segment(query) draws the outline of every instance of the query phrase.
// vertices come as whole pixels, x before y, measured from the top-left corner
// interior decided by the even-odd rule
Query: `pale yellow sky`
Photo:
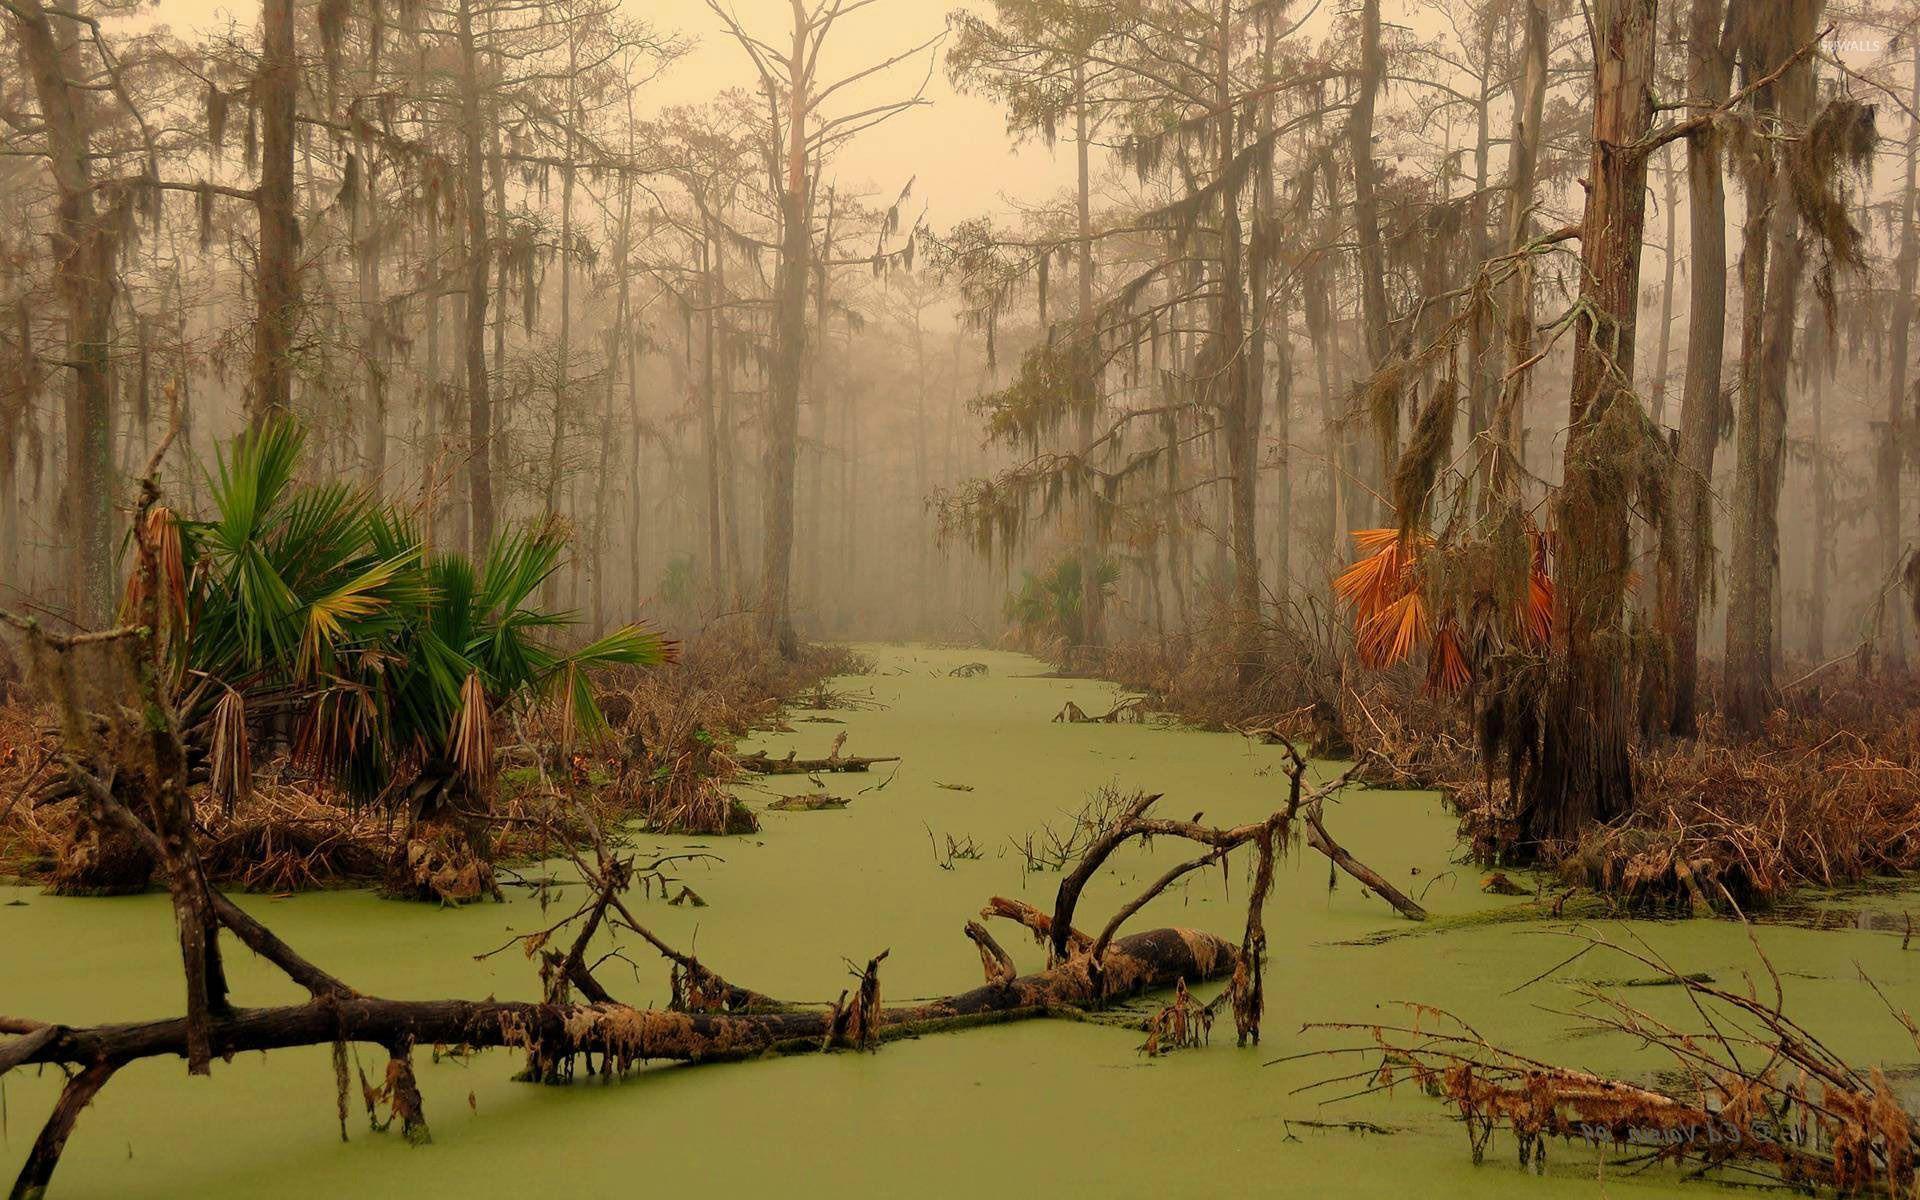
[[[1008,143],[999,109],[988,100],[956,94],[937,62],[926,93],[932,104],[903,114],[863,135],[842,153],[832,172],[840,184],[890,199],[910,177],[917,176],[909,220],[928,204],[927,221],[938,230],[991,207],[1004,195],[1032,202],[1044,198],[1071,179],[1071,146],[1052,151],[1037,143],[1017,148]],[[676,30],[697,40],[696,49],[647,90],[646,108],[703,101],[725,87],[746,85],[754,78],[747,60],[703,0],[625,0],[629,11],[662,30]],[[940,32],[957,0],[884,0],[848,18],[829,41],[827,71],[845,71],[898,52]],[[235,19],[246,25],[257,19],[258,0],[158,0],[158,18],[182,33]],[[786,0],[727,0],[746,28],[774,40],[789,12]],[[888,81],[849,99],[857,105],[911,93],[926,72],[925,57],[894,67]]]

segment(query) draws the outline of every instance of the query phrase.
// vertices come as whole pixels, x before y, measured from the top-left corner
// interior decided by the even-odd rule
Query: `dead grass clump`
[[[1561,867],[1571,878],[1640,907],[1690,908],[1720,903],[1724,891],[1742,905],[1769,903],[1802,886],[1833,887],[1920,869],[1920,762],[1910,744],[1898,754],[1882,740],[1837,732],[1812,745],[1775,749],[1700,743],[1662,748],[1643,760],[1635,807],[1624,824],[1597,828],[1565,853]]]
[[[344,807],[311,789],[287,783],[257,783],[229,814],[204,796],[196,806],[197,822],[204,831],[200,855],[211,878],[256,892],[279,893],[310,890],[381,877],[390,856],[393,831],[387,818],[370,807]]]
[[[1830,676],[1819,688],[1789,688],[1757,740],[1734,739],[1710,716],[1696,740],[1664,742],[1644,748],[1635,759],[1635,803],[1620,821],[1592,828],[1575,843],[1543,847],[1542,860],[1558,867],[1568,880],[1615,899],[1631,910],[1658,912],[1767,905],[1803,887],[1833,888],[1920,870],[1920,686],[1911,677],[1851,674]],[[1479,860],[1499,863],[1519,838],[1519,820],[1503,779],[1449,788]]]
[[[584,789],[597,795],[603,829],[635,819],[654,832],[712,835],[749,833],[759,829],[758,818],[728,787],[741,775],[735,749],[738,738],[775,720],[784,703],[842,708],[858,701],[826,686],[828,679],[869,670],[867,662],[845,646],[808,646],[796,660],[786,661],[746,616],[716,622],[685,642],[679,666],[667,671],[616,670],[601,680],[601,707],[610,727],[597,746],[581,749],[572,769],[585,772]],[[528,739],[537,745],[549,740],[549,732],[530,726]]]

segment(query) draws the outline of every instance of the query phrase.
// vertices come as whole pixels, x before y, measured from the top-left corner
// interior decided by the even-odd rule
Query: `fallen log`
[[[796,752],[790,751],[782,758],[774,758],[765,750],[746,755],[735,761],[741,768],[752,773],[765,775],[808,774],[827,772],[866,772],[873,764],[899,762],[899,756],[832,756],[824,758],[802,759],[796,757]]]
[[[699,1012],[638,1008],[612,1001],[568,1003],[479,1000],[407,1000],[329,994],[299,1005],[236,1010],[206,1022],[206,1036],[215,1056],[342,1042],[390,1046],[435,1045],[473,1049],[507,1047],[525,1051],[530,1079],[570,1078],[578,1057],[598,1054],[613,1072],[651,1060],[715,1062],[831,1048],[832,1009],[813,1009],[760,1013]],[[1109,947],[1096,985],[1083,959],[929,1002],[882,1010],[870,1020],[874,1042],[966,1025],[1044,1015],[1052,1008],[1089,1006],[1155,989],[1224,978],[1231,973],[1236,951],[1230,942],[1200,930],[1162,928],[1118,939]],[[39,1064],[115,1068],[139,1059],[187,1054],[189,1024],[183,1017],[148,1022],[72,1028],[7,1018],[0,1028],[34,1028],[0,1047],[0,1070]]]

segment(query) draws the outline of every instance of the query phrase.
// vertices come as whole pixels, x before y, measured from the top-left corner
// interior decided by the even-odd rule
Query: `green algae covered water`
[[[146,1062],[121,1072],[82,1119],[51,1190],[56,1197],[447,1197],[617,1194],[978,1197],[990,1193],[1131,1196],[1652,1196],[1702,1192],[1667,1168],[1624,1174],[1587,1146],[1555,1144],[1543,1177],[1516,1166],[1509,1141],[1472,1166],[1464,1134],[1441,1105],[1412,1091],[1325,1104],[1351,1087],[1303,1093],[1304,1085],[1366,1065],[1355,1059],[1273,1060],[1341,1040],[1299,1030],[1308,1021],[1394,1020],[1397,1000],[1442,1005],[1513,1050],[1643,1080],[1671,1065],[1625,1038],[1584,1032],[1567,981],[1645,976],[1646,970],[1597,952],[1550,971],[1582,944],[1517,900],[1482,895],[1477,871],[1453,863],[1452,823],[1432,794],[1355,790],[1327,813],[1333,835],[1435,913],[1429,926],[1410,926],[1303,848],[1282,864],[1266,918],[1270,947],[1264,1046],[1237,1051],[1225,1019],[1210,1048],[1145,1060],[1138,1031],[1097,1022],[1035,1021],[928,1036],[878,1050],[718,1066],[660,1066],[617,1081],[551,1087],[514,1083],[511,1054],[417,1062],[433,1143],[420,1149],[367,1129],[357,1101],[342,1145],[325,1048],[246,1055],[191,1080],[180,1061]],[[1045,824],[1060,827],[1101,786],[1163,792],[1162,813],[1224,824],[1265,815],[1284,797],[1281,753],[1231,736],[1157,727],[1052,724],[1066,700],[1102,712],[1114,697],[1107,684],[1037,677],[1044,666],[1011,654],[873,647],[874,674],[835,684],[879,706],[837,711],[759,743],[817,756],[844,730],[847,753],[902,756],[898,770],[826,778],[846,809],[764,813],[761,834],[737,839],[640,839],[637,849],[708,849],[720,859],[674,865],[705,908],[635,898],[642,918],[737,982],[786,998],[829,1000],[850,983],[847,964],[886,949],[883,1000],[951,993],[979,983],[978,956],[961,927],[995,893],[1049,906],[1059,874],[1030,866],[1018,845]],[[441,911],[350,892],[242,900],[303,952],[367,993],[414,998],[538,995],[536,971],[519,953],[474,958],[559,916],[517,888],[510,903]],[[172,1016],[181,1003],[166,897],[69,900],[0,887],[0,1012],[77,1023]],[[1867,970],[1897,1004],[1920,1009],[1920,946],[1902,951],[1903,911],[1920,901],[1890,892],[1814,928],[1762,925],[1754,934],[1783,976],[1790,1011],[1839,1052],[1912,1085],[1918,1052],[1857,975]],[[1679,968],[1734,985],[1761,967],[1745,930],[1723,920],[1605,925],[1603,935],[1640,939]],[[1127,928],[1186,923],[1238,938],[1247,879],[1241,867],[1198,874],[1148,907]],[[57,1091],[58,1077],[17,1072],[0,1083],[0,1178],[12,1179]],[[1123,852],[1081,900],[1082,923],[1095,924],[1188,848],[1164,845]],[[665,1003],[664,965],[629,945],[636,968],[610,961],[599,974],[623,1000]],[[238,1002],[289,1003],[301,997],[237,947],[228,953]],[[1635,988],[1634,1003],[1688,1024],[1680,988]],[[1027,970],[1042,957],[1023,932],[1002,923],[995,933]],[[755,806],[811,784],[788,777],[745,793]],[[948,838],[979,856],[948,859]],[[948,673],[978,660],[984,677]]]

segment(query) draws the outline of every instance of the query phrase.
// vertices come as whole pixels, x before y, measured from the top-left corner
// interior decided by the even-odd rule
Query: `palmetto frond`
[[[504,706],[541,699],[559,703],[567,728],[591,735],[603,727],[588,676],[609,664],[653,666],[673,661],[675,645],[654,632],[632,625],[569,652],[557,640],[575,618],[536,607],[533,597],[563,561],[567,530],[556,521],[505,532],[489,548],[482,566],[459,554],[428,554],[416,519],[365,490],[339,482],[299,483],[294,478],[304,437],[291,421],[279,421],[243,435],[220,453],[208,484],[218,511],[206,522],[179,522],[180,585],[194,618],[188,662],[207,683],[203,705],[225,690],[227,745],[246,732],[242,696],[252,688],[294,696],[302,706],[297,751],[306,766],[365,800],[389,791],[398,775],[432,761],[453,764],[472,787],[492,776],[492,716]],[[229,752],[222,788],[241,786],[243,759]]]
[[[319,671],[347,639],[365,639],[398,627],[404,618],[400,602],[418,597],[425,590],[406,577],[417,559],[417,552],[410,552],[376,563],[328,593],[311,600],[307,606],[297,673],[308,678]]]
[[[478,673],[471,673],[461,688],[461,700],[448,734],[451,760],[470,781],[481,783],[491,777],[493,754],[491,713],[485,688]]]
[[[1423,592],[1436,565],[1429,560],[1436,552],[1433,536],[1415,531],[1404,536],[1395,528],[1353,530],[1352,536],[1361,556],[1333,581],[1333,590],[1354,612],[1356,651],[1364,664],[1377,670],[1397,665],[1428,646],[1427,685],[1438,692],[1457,693],[1472,683],[1475,660],[1491,646],[1514,641],[1537,651],[1551,638],[1554,590],[1550,559],[1550,535],[1529,528],[1530,561],[1523,591],[1512,603],[1510,616],[1489,620],[1488,615],[1505,611],[1508,602],[1494,600],[1484,590],[1459,602],[1471,610],[1464,617],[1445,601],[1440,612],[1429,612],[1430,600]]]

